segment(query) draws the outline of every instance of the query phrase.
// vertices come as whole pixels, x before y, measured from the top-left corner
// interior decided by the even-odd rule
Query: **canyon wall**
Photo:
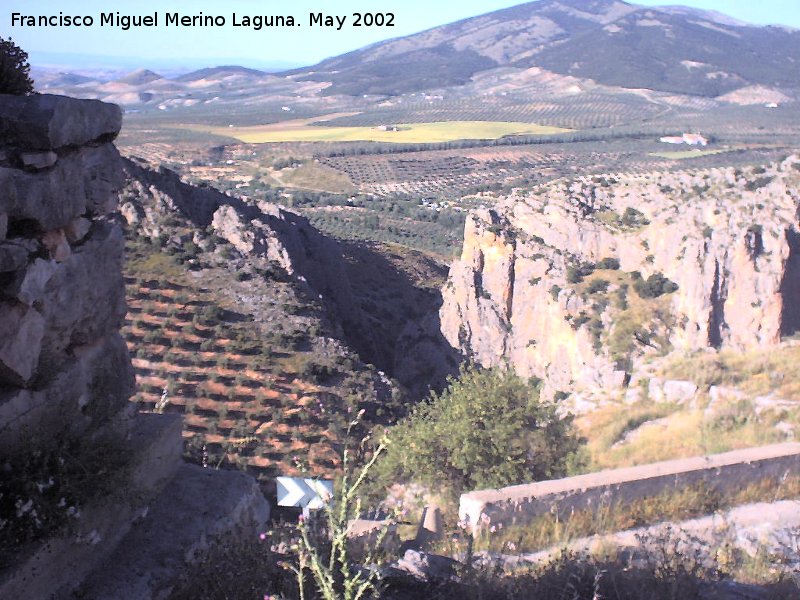
[[[467,220],[463,252],[451,267],[440,314],[444,337],[465,356],[485,366],[509,363],[522,375],[544,378],[547,392],[622,388],[644,358],[681,350],[712,348],[740,349],[773,345],[800,329],[800,224],[800,158],[795,156],[767,167],[585,177],[555,182],[510,197],[493,207],[472,211]]]

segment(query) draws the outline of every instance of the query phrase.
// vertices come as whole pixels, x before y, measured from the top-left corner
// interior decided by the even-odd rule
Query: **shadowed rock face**
[[[441,311],[442,331],[450,343],[464,354],[487,366],[507,361],[521,373],[544,378],[550,391],[622,385],[641,357],[674,349],[726,348],[739,349],[776,344],[800,325],[797,310],[800,288],[798,265],[799,157],[791,157],[778,165],[741,171],[732,168],[668,174],[629,175],[558,182],[538,188],[528,195],[511,197],[493,209],[474,211],[467,220],[463,253],[451,268]],[[635,271],[645,279],[660,274],[678,288],[647,300],[637,297]],[[606,257],[619,261],[619,270],[598,270],[576,283],[575,268],[598,263]],[[607,279],[607,290],[589,287],[593,279]]]

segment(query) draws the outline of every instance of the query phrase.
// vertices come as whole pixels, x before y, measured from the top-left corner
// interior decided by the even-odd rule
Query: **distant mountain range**
[[[616,0],[540,0],[445,25],[403,38],[390,40],[326,60],[314,66],[286,72],[306,80],[332,82],[326,94],[396,94],[466,84],[474,74],[500,67],[540,67],[556,73],[591,79],[601,84],[714,97],[751,84],[791,89],[800,87],[800,31],[776,26],[761,27],[743,23],[721,14],[684,7],[644,7]]]
[[[534,89],[542,73],[555,75],[586,88],[597,84],[610,88],[648,89],[673,94],[712,97],[723,97],[723,101],[777,101],[796,98],[800,92],[800,31],[780,26],[753,26],[722,14],[678,6],[644,7],[617,0],[538,0],[386,41],[328,59],[313,66],[278,72],[233,65],[204,68],[188,72],[148,65],[153,70],[53,69],[37,62],[33,73],[39,90],[103,99],[127,105],[187,106],[199,103],[282,96],[282,102],[322,95],[389,96],[464,86],[457,93],[469,94],[499,78],[531,80]]]

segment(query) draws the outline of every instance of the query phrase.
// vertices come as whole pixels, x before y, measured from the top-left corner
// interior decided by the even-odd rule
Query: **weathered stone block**
[[[67,260],[71,254],[71,250],[63,229],[46,232],[42,237],[42,243],[49,254],[50,258],[59,263]]]
[[[122,122],[122,113],[119,106],[95,100],[84,100],[49,94],[36,94],[29,96],[18,96],[0,95],[0,136],[6,143],[33,150],[49,150],[70,146],[81,146],[100,139],[109,140],[118,135]]]
[[[115,146],[109,143],[96,147],[84,148],[81,153],[82,171],[85,183],[87,206],[87,211],[92,215],[103,215],[116,210],[118,205],[117,191],[123,184],[122,160]]]
[[[0,212],[0,242],[6,239],[8,224],[8,217],[6,213]]]
[[[74,355],[58,366],[47,361],[40,363],[39,374],[41,389],[19,389],[0,393],[0,456],[38,438],[46,439],[66,430],[78,435],[91,425],[98,426],[125,419],[127,410],[134,406],[127,401],[136,385],[126,345],[116,333],[89,346],[76,349]]]
[[[25,306],[17,304],[3,303],[0,307],[0,383],[15,385],[23,385],[29,381],[34,374],[41,350],[44,333],[45,321],[41,314],[35,310]]]
[[[86,211],[86,196],[81,169],[81,161],[77,155],[71,155],[60,161],[55,168],[43,172],[35,173],[0,168],[0,182],[3,186],[2,198],[5,204],[2,208],[8,213],[10,222],[21,220],[33,221],[40,230],[47,231],[62,227]]]
[[[121,270],[124,242],[121,230],[115,225],[108,223],[97,223],[83,244],[74,248],[69,258],[60,264],[47,283],[42,303],[42,313],[47,324],[47,332],[42,346],[50,357],[62,354],[67,347],[88,344],[120,328],[126,311],[124,283]]]
[[[667,402],[684,405],[688,405],[693,406],[695,401],[698,390],[698,386],[694,383],[690,381],[678,380],[668,380],[663,384],[664,395]]]
[[[67,239],[70,244],[77,243],[84,239],[90,230],[92,222],[89,220],[83,217],[74,220],[64,228],[64,232]]]
[[[35,170],[43,170],[51,167],[56,164],[58,157],[56,153],[52,151],[47,151],[43,152],[24,152],[19,155],[19,159],[25,168]]]
[[[75,521],[70,529],[51,538],[34,550],[19,557],[18,563],[0,575],[0,598],[73,598],[71,591],[113,550],[130,530],[135,521],[147,513],[146,503],[158,494],[181,466],[181,418],[177,415],[138,415],[124,444],[130,458],[130,479],[124,483],[125,487],[110,498],[99,498],[82,509],[81,518]],[[126,596],[92,596],[80,597],[121,598]]]
[[[160,496],[152,505],[145,519],[136,524],[118,547],[85,583],[81,590],[85,597],[127,599],[152,598],[168,598],[187,561],[193,561],[215,536],[246,534],[252,535],[267,523],[270,512],[269,506],[252,477],[240,472],[205,469],[195,465],[186,464],[181,466],[175,478],[165,487]]]
[[[58,267],[53,261],[38,258],[18,277],[19,283],[18,288],[13,292],[17,300],[28,306],[31,306],[42,299],[46,285]]]
[[[24,220],[33,221],[40,230],[48,231],[65,227],[76,218],[83,216],[102,215],[115,210],[117,201],[115,192],[121,184],[120,155],[111,143],[97,147],[85,148],[64,155],[53,168],[45,171],[33,172],[4,168],[0,168],[0,212],[6,212],[10,221]]]

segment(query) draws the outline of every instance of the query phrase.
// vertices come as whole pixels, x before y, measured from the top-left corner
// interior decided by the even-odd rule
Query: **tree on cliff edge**
[[[15,44],[9,37],[8,41],[0,37],[0,94],[26,95],[33,92],[33,82],[30,77],[30,66],[28,62],[28,54]]]

